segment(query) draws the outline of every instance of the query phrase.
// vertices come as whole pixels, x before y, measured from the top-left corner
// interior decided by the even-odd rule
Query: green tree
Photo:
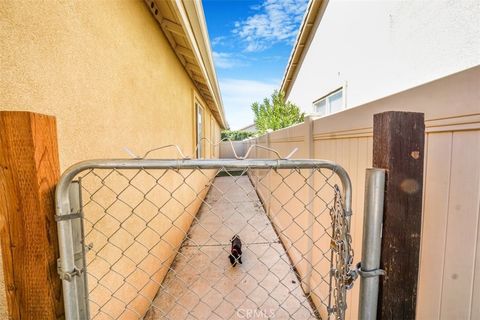
[[[221,132],[221,139],[228,138],[229,140],[236,141],[240,141],[251,137],[255,134],[254,133],[245,131],[235,131],[225,130]]]
[[[285,101],[285,97],[284,93],[277,90],[275,90],[271,96],[271,99],[265,98],[261,104],[257,102],[253,103],[251,107],[254,113],[254,120],[258,133],[263,134],[269,129],[276,130],[290,126],[304,121],[304,114],[300,111],[299,107],[289,101]]]

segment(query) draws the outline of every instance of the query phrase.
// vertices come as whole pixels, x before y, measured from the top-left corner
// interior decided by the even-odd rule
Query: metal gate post
[[[86,272],[86,245],[84,242],[84,231],[82,217],[83,217],[82,208],[81,185],[81,180],[77,180],[71,182],[69,189],[69,197],[71,212],[79,214],[78,218],[71,220],[72,228],[73,247],[74,253],[75,266],[79,270],[79,274],[72,280],[76,282],[77,290],[77,299],[78,303],[79,319],[90,319],[89,312],[88,293],[87,288],[88,288]]]
[[[80,317],[79,297],[76,277],[82,272],[77,267],[75,263],[74,244],[74,236],[73,227],[74,221],[73,217],[79,216],[79,212],[75,213],[75,208],[71,207],[71,199],[74,203],[76,197],[71,197],[75,190],[70,188],[72,180],[75,175],[72,173],[70,174],[64,174],[57,185],[55,193],[56,207],[56,217],[58,229],[58,234],[60,254],[58,265],[58,271],[62,282],[65,312],[65,319],[68,320],[86,319]]]
[[[362,252],[361,264],[358,271],[361,278],[360,287],[359,320],[375,320],[377,312],[379,281],[379,276],[383,274],[383,270],[379,270],[380,264],[381,242],[383,215],[383,207],[385,184],[385,169],[370,168],[366,170],[365,195],[365,203],[363,227]]]
[[[65,308],[65,319],[68,320],[79,319],[78,300],[77,295],[76,282],[72,280],[76,270],[74,258],[73,247],[72,220],[65,219],[57,221],[60,252],[60,255],[58,267],[60,276],[62,280],[63,293]],[[58,201],[57,202],[57,218],[69,214],[69,201],[67,195],[66,199],[62,196],[62,202]],[[57,195],[57,200],[60,198]],[[57,189],[57,193],[58,195],[58,187]]]

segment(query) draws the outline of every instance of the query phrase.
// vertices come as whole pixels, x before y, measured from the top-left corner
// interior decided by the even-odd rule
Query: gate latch
[[[78,268],[75,265],[74,268],[71,272],[66,272],[62,271],[61,266],[60,259],[58,259],[57,262],[57,272],[59,275],[60,279],[65,280],[71,282],[74,277],[78,276],[78,277],[82,275],[83,270]]]
[[[351,289],[353,286],[355,281],[359,276],[362,278],[366,278],[382,276],[386,274],[385,270],[380,269],[368,270],[363,270],[361,267],[361,262],[358,262],[355,269],[353,269],[349,271],[345,280],[345,284],[347,289]]]
[[[376,277],[385,275],[386,273],[384,270],[380,269],[367,270],[363,270],[361,267],[361,262],[358,262],[356,266],[356,270],[355,271],[360,277],[365,278]]]
[[[358,273],[356,269],[352,269],[354,270],[350,270],[347,274],[347,276],[345,280],[345,285],[347,290],[352,289],[354,285],[355,280],[357,279],[359,274]]]

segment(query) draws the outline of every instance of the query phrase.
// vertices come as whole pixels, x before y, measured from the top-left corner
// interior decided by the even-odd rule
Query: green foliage
[[[253,132],[241,131],[235,131],[225,130],[221,132],[221,139],[227,138],[233,141],[240,141],[251,137],[255,134]]]
[[[289,101],[285,101],[285,97],[284,93],[277,90],[275,90],[271,96],[271,100],[266,97],[260,105],[258,102],[253,103],[251,107],[254,113],[254,121],[259,134],[264,134],[269,129],[276,130],[290,126],[304,121],[304,113],[300,112],[299,107]]]

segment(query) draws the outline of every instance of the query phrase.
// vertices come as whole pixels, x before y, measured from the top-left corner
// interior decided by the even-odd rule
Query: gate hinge
[[[80,277],[83,271],[84,270],[77,268],[75,265],[72,271],[68,272],[66,272],[62,271],[61,266],[60,259],[58,259],[57,262],[57,272],[59,275],[60,279],[68,281],[72,281],[74,277]]]
[[[55,219],[58,223],[58,221],[70,220],[74,219],[83,218],[83,216],[82,212],[76,212],[72,213],[64,215],[55,215]]]

